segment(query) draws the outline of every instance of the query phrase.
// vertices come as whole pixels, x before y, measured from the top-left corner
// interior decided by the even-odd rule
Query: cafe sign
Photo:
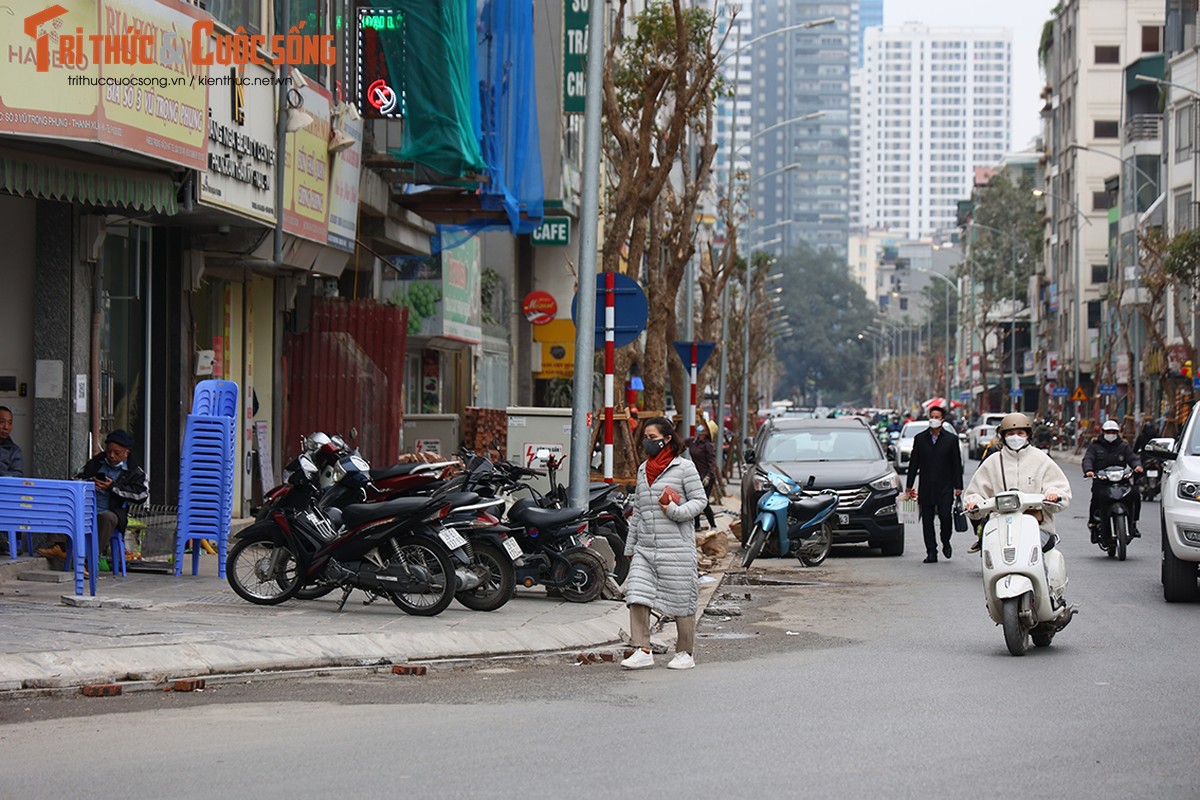
[[[570,218],[563,217],[545,218],[540,226],[531,233],[532,244],[538,246],[567,246],[570,241]]]
[[[243,68],[224,67],[210,75],[210,81],[218,82],[209,89],[208,128],[208,169],[200,174],[197,189],[197,198],[200,203],[220,208],[271,225],[276,221],[276,199],[277,155],[275,145],[275,91],[270,80],[258,81],[254,79],[270,77],[274,73],[263,67],[249,65]]]

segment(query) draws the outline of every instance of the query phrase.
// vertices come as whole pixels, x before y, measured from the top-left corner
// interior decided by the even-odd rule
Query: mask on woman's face
[[[941,428],[943,424],[943,420],[934,418],[930,420],[929,427],[935,431]]]
[[[647,456],[654,457],[658,455],[667,445],[667,439],[661,439],[645,438],[643,441],[643,449]]]
[[[1010,434],[1005,437],[1005,442],[1008,447],[1014,451],[1018,451],[1028,445],[1029,441],[1027,437],[1019,434]]]
[[[1106,433],[1103,438],[1108,442],[1115,442],[1119,438],[1117,433]]]

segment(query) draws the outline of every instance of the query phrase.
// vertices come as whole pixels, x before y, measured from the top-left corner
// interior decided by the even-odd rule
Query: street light
[[[1017,411],[1017,395],[1013,393],[1019,385],[1019,379],[1016,369],[1016,322],[1017,288],[1018,274],[1016,248],[1018,240],[1015,233],[985,225],[980,224],[972,220],[968,225],[968,229],[974,227],[990,231],[999,235],[1008,237],[1010,242],[1010,250],[1013,279],[1012,296],[1012,307],[1010,327],[1011,372],[1010,399],[1012,411]]]
[[[826,115],[826,110],[820,110],[771,125],[751,135],[747,140],[737,147],[737,151],[750,144],[756,139],[766,134],[792,124],[818,119]]]
[[[1191,95],[1200,98],[1200,91],[1169,81],[1157,77],[1140,74],[1135,74],[1132,78],[1136,81],[1174,88]]]
[[[1065,203],[1073,208],[1077,214],[1079,214],[1086,224],[1091,225],[1091,221],[1077,204],[1071,200],[1065,197],[1039,189],[1032,189],[1033,196],[1040,198],[1045,197]]]
[[[944,396],[947,403],[951,401],[950,393],[951,387],[949,367],[950,361],[950,293],[952,287],[957,293],[958,285],[947,276],[929,269],[920,268],[915,270],[942,280],[947,284],[945,296],[945,347],[946,351],[944,364],[945,376],[945,392]]]

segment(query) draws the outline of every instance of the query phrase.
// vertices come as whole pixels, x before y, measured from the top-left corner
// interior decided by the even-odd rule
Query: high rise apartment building
[[[855,157],[860,202],[856,204],[853,226],[902,232],[911,239],[926,237],[956,226],[957,201],[970,194],[976,167],[996,166],[1012,146],[1012,40],[1007,28],[933,28],[912,22],[901,26],[871,28],[865,31],[865,57],[857,93],[861,110]]]
[[[716,198],[724,198],[728,195],[731,163],[736,175],[744,176],[750,171],[751,131],[751,117],[752,69],[755,46],[746,46],[754,38],[753,3],[749,0],[740,4],[732,3],[721,4],[718,10],[718,35],[724,38],[719,58],[723,60],[721,72],[731,94],[718,100],[718,109],[714,129],[718,148],[713,160],[712,172]],[[718,214],[715,225],[715,237],[717,241],[724,241],[724,221]],[[744,185],[735,189],[735,197],[743,197],[742,206],[744,210]],[[730,154],[731,139],[736,151]]]

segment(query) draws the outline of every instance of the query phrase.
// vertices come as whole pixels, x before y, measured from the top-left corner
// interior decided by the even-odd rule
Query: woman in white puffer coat
[[[696,613],[698,604],[697,561],[693,521],[704,509],[707,499],[699,473],[693,463],[681,455],[684,449],[669,419],[658,417],[647,422],[643,448],[649,458],[639,467],[631,524],[624,554],[632,558],[624,592],[630,612],[631,637],[635,652],[620,664],[628,670],[654,666],[650,645],[649,619],[651,607],[674,617],[677,630],[676,655],[667,667],[674,669],[689,669],[695,666],[693,655]]]

